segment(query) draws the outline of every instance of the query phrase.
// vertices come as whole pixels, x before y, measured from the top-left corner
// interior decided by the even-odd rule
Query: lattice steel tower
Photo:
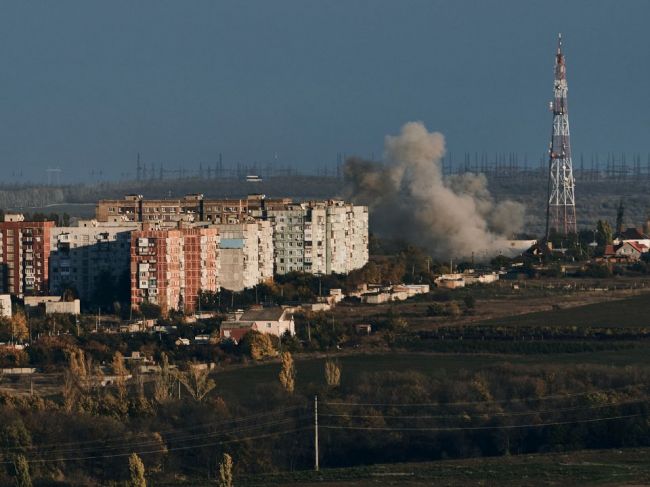
[[[558,45],[555,64],[554,99],[550,106],[553,116],[552,135],[549,150],[549,170],[546,224],[546,238],[548,242],[551,230],[554,229],[564,235],[577,233],[575,202],[575,184],[572,167],[567,98],[568,85],[567,87],[565,56],[562,52],[561,33],[558,37]]]

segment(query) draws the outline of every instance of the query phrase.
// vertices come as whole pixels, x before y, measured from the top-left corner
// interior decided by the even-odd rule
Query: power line
[[[251,415],[237,419],[202,424],[184,428],[177,428],[147,433],[138,433],[128,437],[115,437],[107,439],[100,439],[75,442],[54,443],[43,445],[37,445],[26,447],[11,447],[3,448],[3,451],[20,450],[36,450],[62,446],[75,446],[88,445],[96,443],[105,443],[99,446],[106,446],[111,443],[120,441],[122,442],[131,440],[138,437],[145,437],[155,433],[162,435],[171,435],[209,427],[240,423],[256,419],[299,409],[303,408],[297,405],[296,407],[284,408],[269,412]]]
[[[648,401],[649,397],[635,400],[614,402],[604,404],[585,406],[577,406],[551,409],[533,410],[513,412],[478,413],[483,420],[485,416],[498,417],[525,416],[539,414],[543,414],[572,411],[589,410],[623,405],[638,404]],[[375,415],[369,414],[365,415],[359,414],[337,414],[319,413],[320,417],[366,418],[415,419],[451,419],[463,416],[462,412],[451,415],[391,415],[379,414]],[[471,417],[465,416],[471,419]]]
[[[166,443],[177,442],[183,442],[230,435],[234,433],[239,433],[253,430],[269,426],[273,426],[290,423],[294,421],[298,421],[306,418],[285,418],[285,419],[261,424],[232,429],[227,431],[209,432],[199,434],[189,435],[177,438],[164,438],[161,440],[152,440],[136,443],[126,443],[121,445],[111,446],[104,446],[96,448],[89,447],[84,448],[96,452],[107,452],[124,448],[153,446],[158,445],[162,442]],[[80,448],[69,448],[60,450],[56,449],[48,451],[39,451],[39,455],[49,455],[73,452],[79,449],[83,450],[84,446]]]
[[[631,415],[626,415],[601,418],[544,423],[519,425],[498,425],[486,426],[464,427],[395,427],[371,427],[351,426],[319,425],[320,428],[333,429],[366,430],[389,431],[444,431],[442,432],[455,431],[485,430],[496,429],[513,429],[536,428],[551,426],[575,424],[601,422],[621,419],[625,419],[645,416],[641,414],[635,414]]]
[[[495,404],[512,403],[560,399],[583,396],[588,394],[613,392],[638,386],[648,386],[644,382],[638,384],[634,384],[608,389],[584,391],[579,393],[566,394],[537,397],[519,398],[496,400],[470,401],[438,403],[364,403],[342,402],[324,402],[320,404],[336,406],[360,406],[383,407],[442,407],[487,404]]]
[[[166,453],[171,451],[175,451],[207,447],[237,442],[264,438],[287,434],[312,428],[308,426],[289,430],[260,435],[253,436],[221,441],[202,444],[179,447],[174,447],[155,450],[134,452],[140,455],[159,453]],[[46,463],[55,462],[78,461],[96,459],[123,457],[130,456],[133,452],[125,453],[103,455],[98,455],[82,457],[58,458],[54,459],[32,460],[28,460],[28,463]],[[5,461],[0,464],[13,464],[13,462]]]

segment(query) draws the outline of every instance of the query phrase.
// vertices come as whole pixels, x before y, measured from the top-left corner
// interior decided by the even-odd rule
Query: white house
[[[263,308],[251,309],[244,312],[240,311],[234,313],[226,320],[222,322],[220,329],[220,339],[231,339],[238,342],[248,332],[252,330],[277,336],[281,336],[288,332],[291,336],[295,335],[295,326],[293,316],[289,309],[280,307],[273,307],[269,308]]]

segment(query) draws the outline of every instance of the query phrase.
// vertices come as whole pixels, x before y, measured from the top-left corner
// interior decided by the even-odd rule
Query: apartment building
[[[243,199],[230,198],[226,199],[205,199],[202,194],[191,194],[179,199],[161,199],[149,200],[140,195],[127,195],[123,200],[100,200],[96,207],[96,220],[102,222],[117,222],[124,221],[149,223],[172,227],[178,222],[210,222],[216,224],[230,224],[243,223],[250,219],[264,219],[266,205],[280,205],[289,203],[290,199],[266,199],[264,195],[251,195]]]
[[[55,294],[62,294],[66,288],[74,288],[82,300],[92,299],[96,294],[97,286],[107,284],[102,279],[109,278],[116,286],[129,281],[131,232],[139,229],[141,225],[137,222],[103,223],[92,220],[78,221],[77,226],[51,228],[50,234],[50,257],[49,270],[50,293]]]
[[[262,221],[270,221],[273,228],[274,268],[276,273],[283,274],[294,271],[326,274],[333,273],[346,273],[363,266],[368,260],[368,207],[352,205],[339,200],[319,201],[296,203],[287,198],[269,199],[262,195],[250,195],[245,199],[217,199],[209,200],[198,194],[175,200],[146,200],[140,195],[127,196],[124,200],[101,200],[96,208],[97,221],[121,221],[140,222],[167,227],[175,226],[179,221],[191,224],[240,225]],[[246,287],[254,280],[251,276],[255,266],[247,266],[247,270],[235,267],[238,262],[243,264],[243,257],[252,258],[250,248],[224,248],[226,257],[224,272],[228,269],[241,272],[225,285],[237,288]],[[234,240],[248,239],[240,228],[238,236],[232,236]],[[262,270],[259,275],[266,276],[266,271]],[[235,242],[227,242],[231,247]]]
[[[368,207],[351,205],[339,200],[329,200],[287,205],[283,208],[267,209],[267,217],[274,225],[275,269],[276,274],[285,274],[293,271],[328,274],[333,273],[346,273],[363,266],[368,260]]]
[[[219,234],[220,286],[228,290],[239,291],[273,279],[273,231],[269,221],[254,221],[250,223],[216,225]]]
[[[135,309],[144,302],[160,305],[164,312],[175,309],[189,313],[196,309],[199,290],[214,291],[219,290],[218,275],[219,271],[218,250],[219,237],[217,228],[198,228],[152,229],[144,229],[132,232],[130,252],[131,304]]]
[[[50,221],[32,222],[25,221],[22,214],[6,214],[3,222],[0,223],[0,281],[3,293],[8,293],[20,296],[42,294],[47,293],[49,286],[49,274],[50,232],[56,223]]]

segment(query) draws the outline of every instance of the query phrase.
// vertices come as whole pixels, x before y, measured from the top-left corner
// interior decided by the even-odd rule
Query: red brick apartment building
[[[20,296],[44,294],[48,292],[49,276],[48,266],[50,251],[50,231],[56,224],[50,221],[34,222],[23,221],[22,215],[7,214],[4,221],[0,223],[0,258],[1,266],[0,284],[3,292]]]
[[[219,290],[218,279],[218,232],[216,228],[180,228],[176,229],[156,230],[147,229],[133,232],[131,240],[131,305],[137,309],[144,301],[160,306],[165,313],[171,310],[180,308],[185,312],[193,312],[197,307],[198,294],[200,290],[215,291]]]

